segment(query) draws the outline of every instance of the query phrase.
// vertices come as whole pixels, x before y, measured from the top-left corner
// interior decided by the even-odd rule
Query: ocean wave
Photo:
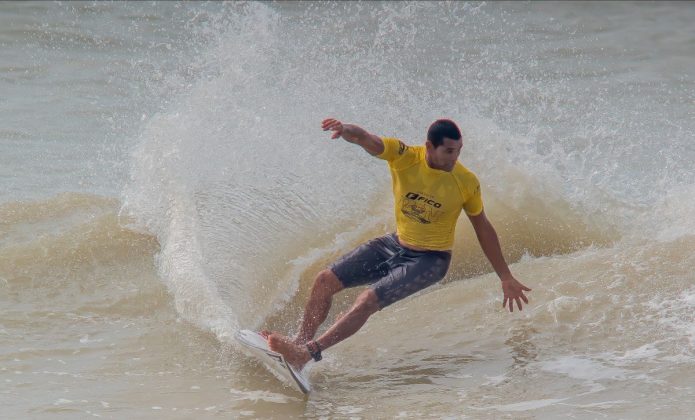
[[[158,243],[153,236],[134,232],[122,227],[117,214],[118,202],[111,198],[75,193],[65,193],[43,201],[5,203],[0,208],[0,276],[7,284],[21,288],[58,289],[69,283],[77,282],[88,288],[99,270],[117,271],[148,261],[152,264],[152,260],[158,249]]]

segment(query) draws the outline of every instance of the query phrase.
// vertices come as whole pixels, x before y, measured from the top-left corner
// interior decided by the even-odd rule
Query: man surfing
[[[373,156],[387,161],[390,169],[395,202],[396,232],[364,243],[343,256],[316,276],[301,322],[299,332],[293,339],[274,332],[262,331],[271,350],[281,354],[294,368],[301,369],[309,360],[321,361],[322,352],[357,332],[372,314],[441,280],[445,275],[450,265],[456,222],[463,209],[473,226],[482,249],[500,279],[503,293],[503,306],[513,313],[515,301],[519,311],[528,300],[524,293],[532,290],[514,278],[503,256],[496,231],[484,213],[479,182],[475,174],[464,167],[458,160],[463,141],[460,130],[453,121],[445,119],[436,120],[429,128],[424,146],[409,146],[396,138],[376,136],[356,125],[343,123],[330,117],[322,122],[323,131],[333,131],[332,139],[342,138],[349,142],[360,146]],[[356,298],[350,310],[342,316],[319,338],[314,339],[316,332],[328,315],[333,295],[344,289],[364,285],[370,286]]]

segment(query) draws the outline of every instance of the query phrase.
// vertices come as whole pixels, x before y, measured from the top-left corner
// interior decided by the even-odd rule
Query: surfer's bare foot
[[[310,341],[310,339],[306,339],[305,337],[301,337],[297,335],[291,339],[291,342],[299,346],[305,346],[308,341]],[[269,336],[273,334],[281,335],[280,333],[271,331],[269,330],[262,330],[258,333],[267,340],[268,340]]]
[[[311,360],[311,356],[306,348],[302,345],[296,344],[289,338],[276,333],[273,333],[267,337],[270,350],[274,351],[283,355],[287,362],[297,370],[301,370],[308,361]]]

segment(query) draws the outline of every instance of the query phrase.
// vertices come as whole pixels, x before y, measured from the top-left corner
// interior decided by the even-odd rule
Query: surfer
[[[441,280],[445,275],[449,267],[456,223],[462,209],[472,224],[482,249],[501,281],[504,307],[513,312],[515,304],[522,311],[522,301],[527,304],[528,300],[524,293],[532,290],[522,284],[512,275],[503,256],[496,232],[484,212],[479,182],[475,174],[457,161],[463,145],[461,132],[453,121],[446,119],[436,120],[429,128],[424,146],[409,146],[396,138],[376,136],[355,125],[330,118],[322,122],[323,131],[332,131],[332,139],[342,138],[351,143],[359,145],[372,155],[387,161],[390,169],[395,202],[396,232],[368,241],[343,256],[316,276],[301,322],[299,332],[293,339],[276,332],[262,331],[270,349],[283,355],[290,364],[299,369],[312,359],[320,361],[322,352],[357,332],[372,314]],[[357,297],[352,307],[318,338],[314,339],[315,334],[328,315],[333,295],[344,289],[362,285],[370,286]]]

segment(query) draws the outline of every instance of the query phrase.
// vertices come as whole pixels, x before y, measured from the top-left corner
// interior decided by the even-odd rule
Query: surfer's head
[[[448,119],[437,119],[428,129],[426,145],[427,157],[428,165],[434,169],[449,171],[453,170],[461,150],[462,146],[462,135],[457,125],[452,121]]]

